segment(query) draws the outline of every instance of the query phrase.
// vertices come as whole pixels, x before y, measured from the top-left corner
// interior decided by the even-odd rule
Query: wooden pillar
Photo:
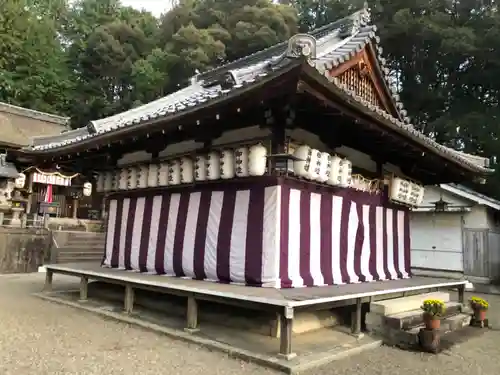
[[[26,206],[26,214],[31,214],[32,205],[33,187],[33,173],[29,173],[28,178],[28,186],[27,188],[29,193],[28,196],[28,200]]]
[[[465,302],[465,284],[463,284],[458,286],[458,301],[460,304],[464,304]]]
[[[352,328],[351,326],[352,334],[358,336],[361,334],[362,313],[362,299],[357,297],[356,302],[356,309],[353,315]]]
[[[198,322],[198,305],[197,301],[194,296],[188,296],[187,303],[187,326],[185,329],[186,332],[193,333],[199,331]]]
[[[133,287],[129,284],[128,283],[125,287],[124,306],[124,312],[128,314],[131,314],[133,310],[134,300],[134,291]]]
[[[280,316],[280,351],[278,356],[285,359],[290,360],[297,356],[292,351],[292,346],[293,324],[294,312],[293,308],[289,307],[285,307],[283,312]]]
[[[106,218],[106,202],[107,198],[105,194],[103,194],[101,202],[101,220],[105,220]]]
[[[52,291],[53,277],[53,271],[47,268],[46,273],[44,288],[44,292],[50,292]]]
[[[275,155],[278,154],[282,154],[286,153],[286,132],[288,108],[286,105],[285,107],[279,108],[279,107],[272,110],[271,115],[267,119],[268,125],[271,131],[271,154]],[[270,168],[271,174],[281,174],[280,170],[283,165],[283,160],[279,159],[273,158],[271,159]]]
[[[79,203],[79,200],[77,198],[73,198],[72,214],[72,218],[75,219],[77,219],[77,215]]]
[[[84,302],[87,301],[88,297],[88,277],[86,276],[82,276],[80,280],[80,302]]]

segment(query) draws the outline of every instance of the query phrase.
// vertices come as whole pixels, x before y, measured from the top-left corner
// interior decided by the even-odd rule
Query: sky
[[[130,6],[139,10],[144,9],[152,12],[155,16],[159,16],[167,10],[171,6],[172,0],[121,0],[122,4],[127,5],[125,6]]]

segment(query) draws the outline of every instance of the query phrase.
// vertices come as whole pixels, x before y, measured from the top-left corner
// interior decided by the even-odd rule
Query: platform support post
[[[198,305],[197,301],[194,296],[188,296],[187,303],[187,326],[184,330],[189,333],[194,333],[199,331],[198,322]]]
[[[128,283],[125,287],[124,306],[124,312],[128,314],[131,314],[133,310],[134,300],[134,291],[133,287],[129,284]]]
[[[458,301],[460,304],[464,304],[465,302],[465,284],[463,284],[458,286]]]
[[[53,271],[49,269],[47,269],[46,272],[44,288],[44,292],[50,292],[52,291],[53,277]]]
[[[278,356],[287,360],[290,360],[297,356],[292,351],[292,343],[293,325],[294,311],[292,307],[285,307],[283,312],[280,316],[280,351]]]
[[[80,280],[80,302],[86,302],[88,298],[88,277],[86,276],[82,276]]]
[[[357,297],[356,302],[356,309],[353,315],[352,325],[351,330],[353,335],[358,336],[362,335],[361,334],[362,311],[362,299]]]

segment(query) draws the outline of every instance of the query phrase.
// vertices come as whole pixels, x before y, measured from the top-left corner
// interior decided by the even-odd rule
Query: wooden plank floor
[[[252,287],[230,284],[226,284],[208,281],[202,281],[176,277],[141,273],[116,269],[104,268],[95,263],[72,263],[68,264],[49,265],[45,267],[57,274],[58,271],[70,273],[76,276],[88,276],[91,280],[93,275],[115,280],[128,281],[145,285],[150,285],[183,291],[216,296],[224,298],[243,300],[280,306],[287,306],[294,307],[312,305],[355,298],[396,293],[413,290],[423,290],[431,288],[450,287],[464,285],[467,281],[425,277],[414,277],[407,279],[333,286],[281,289]]]

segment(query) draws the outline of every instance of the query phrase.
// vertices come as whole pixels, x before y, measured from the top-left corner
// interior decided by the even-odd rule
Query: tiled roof
[[[425,135],[412,126],[395,88],[392,88],[389,78],[389,71],[382,56],[382,48],[378,46],[379,40],[376,34],[376,26],[370,24],[370,12],[366,9],[362,9],[352,15],[315,30],[307,34],[297,34],[289,40],[196,76],[191,81],[189,86],[174,93],[147,104],[113,116],[91,122],[87,132],[67,134],[65,139],[45,137],[46,143],[34,144],[31,150],[36,151],[52,150],[118,130],[163,118],[167,120],[170,116],[179,115],[183,112],[227,95],[236,95],[239,89],[250,86],[271,75],[276,75],[287,66],[294,65],[299,66],[306,60],[309,65],[314,68],[314,74],[323,76],[326,83],[332,82],[336,91],[348,99],[359,104],[360,108],[390,128],[412,138],[427,148],[433,149],[446,158],[459,163],[476,172],[489,172],[485,159],[461,153],[441,145]],[[392,96],[396,110],[394,115],[367,102],[329,74],[330,70],[340,65],[353,57],[370,43],[375,47],[385,86]]]
[[[6,103],[0,102],[0,143],[9,145],[12,147],[19,147],[31,145],[31,138],[37,136],[49,136],[56,135],[67,128],[68,118],[58,116],[11,105]]]
[[[83,127],[78,129],[70,130],[66,131],[56,135],[50,136],[38,136],[32,138],[32,148],[36,149],[40,147],[48,148],[52,148],[58,146],[62,146],[81,141],[91,137],[87,127]]]
[[[479,204],[485,205],[496,210],[500,210],[500,201],[480,193],[474,190],[462,185],[454,184],[441,184],[439,187],[447,191],[462,197],[473,201]]]
[[[46,122],[53,123],[65,126],[69,123],[69,118],[30,109],[9,104],[8,103],[0,102],[0,112],[9,113],[19,115],[24,117],[28,117]]]

